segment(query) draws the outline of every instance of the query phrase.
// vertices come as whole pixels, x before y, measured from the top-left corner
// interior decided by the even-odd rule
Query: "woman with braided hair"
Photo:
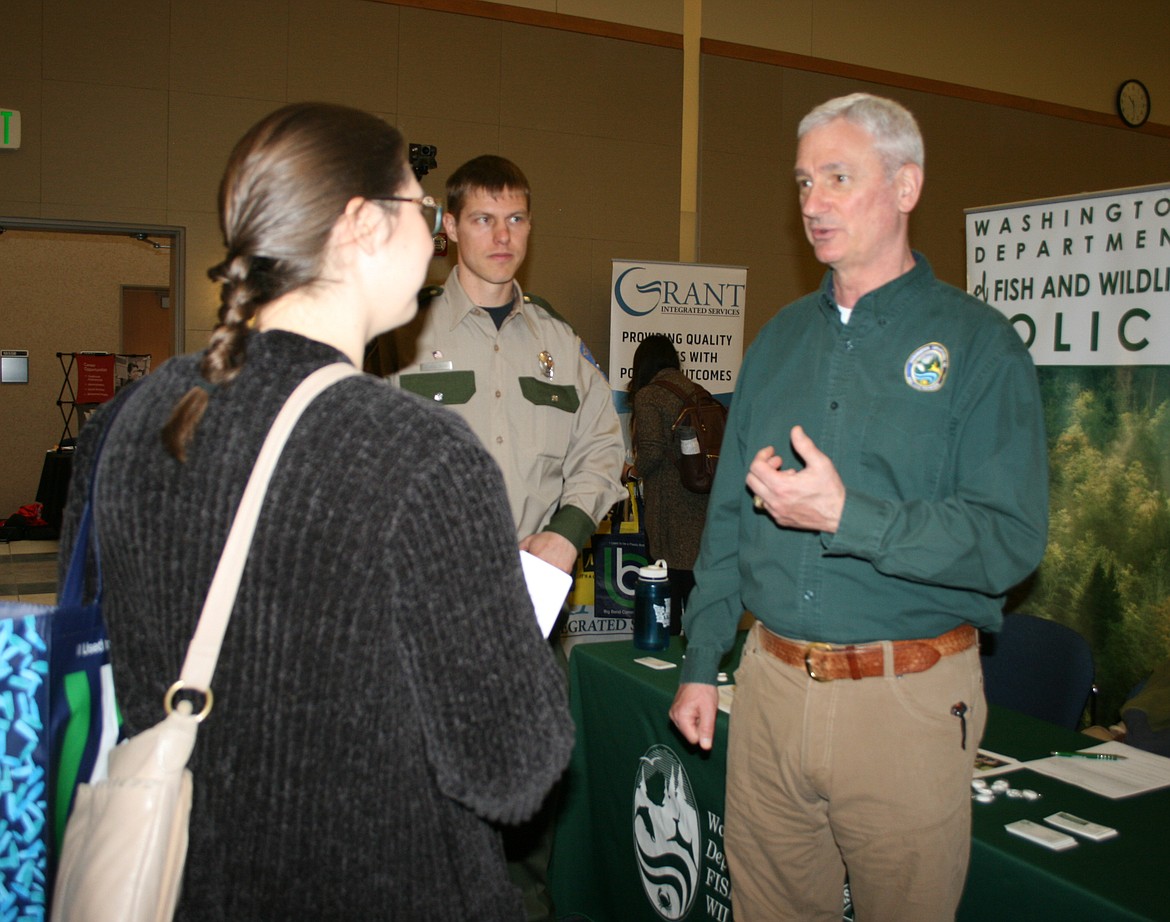
[[[191,765],[196,781],[190,848],[177,920],[345,919],[522,920],[521,898],[507,878],[498,828],[534,814],[567,762],[573,740],[562,677],[536,624],[520,570],[501,474],[462,421],[372,376],[354,376],[331,387],[308,408],[287,444],[267,494],[215,675],[214,711],[202,727]],[[231,154],[218,197],[227,256],[209,274],[221,287],[219,322],[203,353],[175,358],[114,398],[122,406],[112,424],[108,404],[84,427],[77,454],[60,559],[67,561],[82,504],[91,491],[89,471],[97,435],[110,425],[95,502],[116,689],[128,732],[137,733],[160,720],[163,693],[176,676],[259,445],[288,394],[314,369],[342,360],[359,366],[368,341],[412,318],[432,247],[436,204],[422,195],[398,131],[372,115],[335,105],[301,104],[279,109],[250,129]]]

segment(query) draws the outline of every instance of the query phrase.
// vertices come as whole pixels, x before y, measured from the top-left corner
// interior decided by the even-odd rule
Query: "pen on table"
[[[1083,758],[1112,761],[1123,760],[1128,757],[1122,755],[1103,753],[1077,752],[1052,751],[1049,755],[1058,757],[1071,758]]]

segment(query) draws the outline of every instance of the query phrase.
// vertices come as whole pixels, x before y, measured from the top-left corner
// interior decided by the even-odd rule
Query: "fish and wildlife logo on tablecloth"
[[[689,778],[677,755],[666,745],[653,745],[640,757],[635,778],[633,805],[633,832],[638,873],[647,899],[663,920],[682,920],[689,913],[702,886],[702,837],[698,804]]]

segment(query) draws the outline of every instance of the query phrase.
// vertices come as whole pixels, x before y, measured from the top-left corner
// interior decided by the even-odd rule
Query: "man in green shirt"
[[[728,753],[726,840],[737,921],[839,919],[845,874],[860,916],[904,922],[952,918],[961,895],[970,850],[970,773],[985,719],[976,630],[998,628],[1004,594],[1037,566],[1047,541],[1047,464],[1042,410],[1033,364],[1018,335],[999,312],[935,278],[925,258],[909,248],[909,217],[923,188],[923,141],[911,113],[890,100],[857,93],[815,108],[800,124],[795,173],[805,231],[819,261],[830,267],[820,289],[777,313],[748,350],[734,396],[684,626],[690,642],[671,716],[689,742],[710,749],[717,706],[716,674],[745,608],[757,618],[738,673]]]

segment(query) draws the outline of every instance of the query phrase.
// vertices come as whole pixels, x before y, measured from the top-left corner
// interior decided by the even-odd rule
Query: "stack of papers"
[[[1086,753],[1102,753],[1122,756],[1117,761],[1085,758],[1053,756],[1022,763],[1028,769],[1084,788],[1112,799],[1124,798],[1170,785],[1170,759],[1114,741],[1079,751]]]

